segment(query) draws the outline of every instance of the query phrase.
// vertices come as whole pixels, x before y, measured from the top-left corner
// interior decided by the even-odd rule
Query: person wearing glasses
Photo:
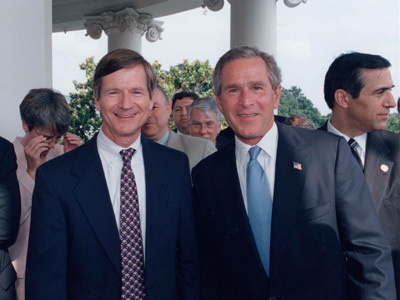
[[[64,96],[60,93],[48,88],[31,89],[20,105],[20,113],[22,121],[22,126],[25,133],[25,137],[17,137],[13,143],[18,164],[17,177],[19,182],[21,197],[21,215],[19,232],[15,244],[9,248],[10,256],[15,269],[17,273],[16,290],[18,300],[25,299],[25,275],[27,251],[31,217],[32,195],[35,183],[35,177],[36,169],[45,162],[74,149],[80,145],[79,137],[71,133],[67,133],[70,123],[70,112],[68,104]],[[64,145],[58,144],[64,135]]]
[[[221,127],[221,121],[222,117],[221,113],[218,108],[216,100],[212,97],[206,97],[194,101],[188,109],[190,135],[193,136],[208,139],[215,145],[218,150],[228,143],[229,139],[218,135],[219,131]]]

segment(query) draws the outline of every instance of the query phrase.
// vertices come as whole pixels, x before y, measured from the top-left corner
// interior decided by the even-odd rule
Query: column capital
[[[289,7],[292,8],[297,6],[301,4],[302,3],[307,3],[307,0],[284,0],[284,4]]]
[[[153,19],[151,15],[137,12],[132,8],[126,8],[118,12],[104,12],[97,16],[89,16],[85,17],[85,26],[87,30],[87,35],[94,39],[98,39],[101,37],[103,29],[107,35],[117,32],[123,32],[127,31],[139,33],[143,36],[146,32],[146,39],[151,42],[154,42],[161,38],[161,33],[164,29],[161,27],[164,22]]]
[[[218,11],[222,9],[224,5],[224,0],[203,0],[203,4],[202,6],[203,8],[207,7],[209,10],[214,11]]]

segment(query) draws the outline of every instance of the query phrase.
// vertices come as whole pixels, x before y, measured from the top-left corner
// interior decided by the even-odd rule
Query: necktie
[[[361,160],[357,151],[356,148],[358,145],[358,143],[352,138],[350,139],[349,139],[348,143],[351,149],[353,155],[356,159],[361,168],[363,169],[363,166]]]
[[[267,274],[269,277],[269,266],[270,244],[271,223],[272,213],[272,201],[267,179],[264,171],[257,158],[261,150],[257,145],[249,149],[250,160],[247,166],[247,191],[248,211],[248,215],[253,234],[262,263]]]
[[[123,167],[121,173],[120,218],[121,258],[122,282],[121,299],[146,299],[145,286],[144,261],[142,235],[141,231],[140,220],[138,196],[135,178],[131,166],[131,160],[135,150],[131,148],[119,151],[123,161]]]

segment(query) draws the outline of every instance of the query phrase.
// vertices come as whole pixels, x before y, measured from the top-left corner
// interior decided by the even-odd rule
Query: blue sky
[[[398,0],[309,0],[295,8],[287,8],[281,0],[277,4],[277,60],[283,74],[283,87],[299,86],[306,97],[310,99],[323,115],[330,112],[323,99],[323,83],[325,74],[330,64],[339,54],[351,51],[355,51],[382,55],[392,63],[391,71],[395,87],[392,92],[396,99],[400,96],[399,88],[400,82],[400,6]],[[158,19],[165,22],[163,26],[162,40],[152,43],[142,38],[142,53],[149,62],[159,61],[164,69],[168,70],[170,65],[176,65],[186,59],[190,61],[197,59],[203,61],[208,60],[213,67],[220,56],[229,50],[230,38],[230,5],[226,0],[224,8],[216,13],[201,8]],[[97,62],[107,51],[107,38],[104,33],[98,41],[85,36],[85,31],[70,32],[53,34],[53,87],[66,94],[74,91],[72,80],[85,81],[84,72],[79,69],[79,64],[90,56],[94,56]]]

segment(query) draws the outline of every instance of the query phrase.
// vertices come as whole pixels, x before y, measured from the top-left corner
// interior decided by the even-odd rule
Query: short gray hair
[[[229,62],[238,59],[242,58],[246,58],[259,57],[263,59],[266,64],[268,68],[268,77],[272,85],[274,92],[281,83],[282,79],[281,75],[281,71],[276,62],[273,56],[266,53],[262,51],[255,47],[245,46],[239,46],[230,50],[223,55],[218,61],[213,73],[213,83],[215,92],[218,97],[222,96],[221,95],[221,75],[223,67]]]
[[[39,89],[32,89],[25,97],[19,107],[20,111],[21,119],[25,121],[30,132],[35,127],[40,127],[57,134],[63,134],[68,131],[70,123],[70,110],[67,102],[64,96],[59,92],[46,88],[41,88]]]
[[[217,103],[214,97],[206,97],[204,98],[200,98],[194,101],[188,108],[188,121],[190,121],[190,119],[191,113],[193,108],[197,108],[202,111],[206,113],[207,116],[211,117],[209,113],[216,113],[217,118],[217,122],[220,122],[222,118],[221,112],[219,111]]]

